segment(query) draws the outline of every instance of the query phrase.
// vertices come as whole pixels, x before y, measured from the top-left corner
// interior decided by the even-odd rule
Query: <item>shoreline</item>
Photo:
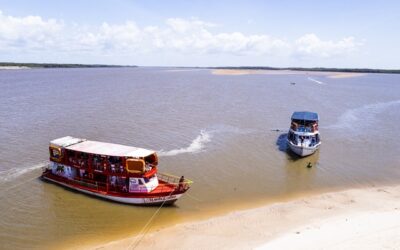
[[[18,70],[27,69],[31,69],[31,67],[23,66],[0,66],[0,70]]]
[[[311,71],[303,70],[305,71],[291,70],[284,69],[280,70],[276,70],[254,69],[215,69],[210,72],[214,75],[228,75],[232,76],[247,75],[256,75],[254,74],[261,75],[297,75],[324,76],[330,78],[345,78],[360,77],[365,75],[368,73],[354,72],[344,72],[322,71]]]
[[[153,231],[145,235],[139,235],[99,245],[82,246],[82,249],[123,249],[134,246],[138,249],[156,248],[161,249],[185,249],[194,247],[204,249],[280,249],[297,247],[295,249],[320,249],[328,248],[327,241],[331,247],[336,245],[341,249],[358,248],[369,249],[383,246],[387,249],[398,249],[400,245],[400,238],[396,240],[393,235],[400,235],[400,185],[394,186],[373,187],[326,193],[268,205],[252,209],[237,211],[205,220],[185,223]]]

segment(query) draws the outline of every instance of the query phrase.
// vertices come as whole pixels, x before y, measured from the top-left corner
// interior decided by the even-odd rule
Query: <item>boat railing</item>
[[[134,192],[148,192],[148,189],[153,190],[157,190],[157,192],[168,192],[172,190],[177,191],[185,191],[190,188],[190,187],[193,182],[190,180],[168,174],[160,173],[156,173],[159,180],[158,186],[150,187],[144,187],[139,186]],[[129,185],[125,185],[117,183],[113,184],[94,180],[85,178],[76,177],[73,179],[67,178],[63,176],[53,175],[52,174],[52,178],[65,183],[72,185],[77,185],[97,190],[106,192],[111,191],[118,192],[129,193],[128,186]]]
[[[189,188],[193,182],[191,180],[183,178],[183,176],[181,177],[176,176],[164,173],[157,173],[157,176],[160,181],[167,183],[163,185],[166,185],[170,186],[172,185],[176,188],[174,189],[183,190],[181,191],[185,190],[189,189]]]
[[[301,125],[296,127],[292,127],[291,126],[292,130],[299,132],[305,132],[312,133],[317,131],[318,129],[318,127],[316,126],[307,126]]]

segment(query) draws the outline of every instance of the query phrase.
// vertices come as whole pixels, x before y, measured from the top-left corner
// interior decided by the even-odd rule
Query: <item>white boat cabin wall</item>
[[[150,178],[136,178],[130,177],[129,180],[129,192],[142,192],[146,193],[150,192],[156,188],[159,184],[158,181],[158,177],[157,179],[156,175]]]

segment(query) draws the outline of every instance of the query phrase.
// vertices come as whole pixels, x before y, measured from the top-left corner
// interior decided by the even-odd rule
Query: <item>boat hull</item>
[[[314,153],[319,149],[320,145],[320,143],[315,145],[316,146],[311,147],[301,146],[296,145],[289,141],[288,140],[289,149],[290,147],[291,151],[298,155],[302,157],[308,156]]]
[[[98,197],[103,199],[110,200],[116,202],[128,204],[139,205],[144,205],[148,206],[164,204],[162,205],[171,205],[181,197],[183,193],[172,192],[168,194],[160,195],[150,195],[146,196],[142,195],[135,197],[134,195],[128,196],[112,194],[107,193],[107,192],[88,189],[81,188],[50,177],[50,176],[46,175],[42,175],[41,178],[46,181],[57,184],[70,189],[90,195]]]

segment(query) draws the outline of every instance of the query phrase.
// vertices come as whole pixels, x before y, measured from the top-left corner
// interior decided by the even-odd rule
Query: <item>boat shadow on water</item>
[[[282,133],[284,134],[280,134],[277,139],[276,144],[278,147],[279,151],[285,152],[289,152],[289,149],[287,143],[287,139],[288,133]]]

